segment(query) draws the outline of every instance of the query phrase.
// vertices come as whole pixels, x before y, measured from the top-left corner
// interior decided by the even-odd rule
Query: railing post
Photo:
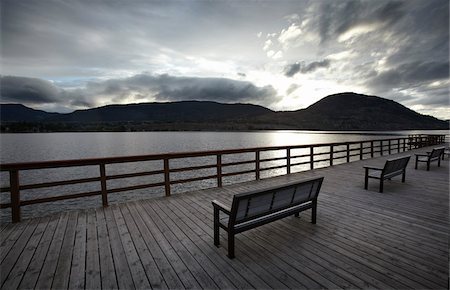
[[[407,151],[406,150],[406,140],[407,139],[403,138],[403,152]]]
[[[333,166],[333,156],[334,146],[332,145],[330,145],[330,166]]]
[[[260,178],[260,152],[261,151],[257,150],[255,152],[255,176],[256,180],[259,180]]]
[[[19,179],[19,175],[18,170],[11,170],[10,173],[10,190],[11,208],[12,222],[15,223],[20,222],[21,218],[20,201]]]
[[[360,142],[360,160],[364,159],[363,158],[363,142]]]
[[[171,194],[170,181],[169,160],[168,158],[164,158],[164,174],[165,190],[165,194],[166,196],[170,196]]]
[[[375,157],[374,156],[374,141],[371,141],[371,158]]]
[[[397,140],[397,145],[398,153],[402,152],[401,151],[400,148],[400,139]]]
[[[222,156],[221,154],[217,154],[217,185],[218,187],[222,187]]]
[[[383,142],[384,141],[380,140],[380,155],[383,156]]]
[[[391,153],[391,141],[389,138],[388,143],[388,155],[392,154]]]
[[[314,168],[314,147],[310,147],[310,169],[313,170]]]
[[[287,160],[286,162],[287,174],[290,174],[291,172],[291,164],[290,155],[291,157],[290,151],[291,153],[290,148],[285,149],[287,150],[286,155],[286,160]]]
[[[346,153],[347,155],[346,158],[348,164],[350,161],[350,145],[348,142],[346,145]]]
[[[101,187],[102,203],[103,207],[107,207],[108,205],[107,187],[106,182],[106,172],[105,165],[106,164],[102,163],[100,165],[100,171]]]

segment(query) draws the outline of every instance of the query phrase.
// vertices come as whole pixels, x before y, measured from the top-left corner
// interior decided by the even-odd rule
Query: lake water
[[[384,132],[322,132],[300,131],[269,131],[247,132],[138,132],[62,133],[10,134],[0,134],[1,151],[0,162],[4,163],[88,158],[139,155],[161,153],[229,149],[286,145],[301,145],[323,143],[355,141],[389,138],[393,138],[410,134],[448,134],[448,131],[406,131]],[[98,176],[98,168],[83,168],[30,171],[20,172],[21,184],[26,184],[53,181],[68,178],[80,178]],[[50,212],[73,209],[101,206],[100,197],[95,197],[36,205],[22,207],[22,217],[39,216]],[[97,184],[87,184],[57,188],[21,191],[21,198],[54,196],[57,189],[57,195],[62,194],[98,190]],[[111,194],[110,199],[111,203],[146,198],[155,195],[163,195],[163,188],[154,188],[123,193]],[[124,164],[107,167],[108,173],[138,172],[157,166],[151,162]],[[176,193],[183,191],[215,186],[214,180],[197,182],[181,186],[174,186],[172,191]],[[10,210],[1,210],[0,221],[10,220]],[[1,186],[8,186],[9,178],[7,173],[1,173]],[[9,202],[9,193],[1,193],[1,203]],[[145,183],[149,183],[149,177],[135,178],[137,185],[145,179]],[[124,186],[111,179],[108,188],[112,187]],[[224,184],[247,180],[243,178],[237,180],[230,179]],[[268,172],[269,176],[278,172]]]

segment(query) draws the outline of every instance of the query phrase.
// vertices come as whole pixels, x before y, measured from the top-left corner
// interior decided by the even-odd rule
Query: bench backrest
[[[254,191],[235,195],[232,203],[230,219],[230,224],[235,224],[245,222],[251,220],[301,204],[311,201],[316,200],[324,178],[321,177],[313,179],[293,182],[279,186]]]
[[[394,159],[389,159],[387,160],[383,169],[382,173],[384,176],[395,175],[403,171],[406,167],[409,161],[411,156],[410,155],[408,156],[402,157]]]
[[[433,149],[430,154],[429,156],[429,160],[441,158],[439,157],[444,153],[445,147],[441,147],[439,148],[433,148]]]

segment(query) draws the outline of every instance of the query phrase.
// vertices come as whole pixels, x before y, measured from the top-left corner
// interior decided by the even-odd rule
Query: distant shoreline
[[[420,128],[396,129],[352,129],[310,129],[278,128],[256,129],[220,129],[222,128],[214,129],[203,128],[195,129],[164,129],[142,130],[67,130],[41,130],[33,126],[29,127],[24,130],[6,130],[7,124],[1,124],[0,134],[18,134],[53,133],[124,133],[129,132],[129,133],[152,132],[259,132],[282,131],[288,132],[292,131],[299,132],[304,132],[320,134],[348,134],[371,135],[398,135],[394,132],[409,131],[448,131],[449,129],[436,128],[432,129]]]

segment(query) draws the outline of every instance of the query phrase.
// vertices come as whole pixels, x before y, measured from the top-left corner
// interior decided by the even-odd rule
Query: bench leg
[[[438,167],[440,167],[441,161],[440,157],[439,159],[438,157]]]
[[[383,189],[384,181],[381,177],[380,181],[379,192],[382,193],[383,193]]]
[[[228,232],[228,256],[231,260],[232,259],[235,257],[234,252],[235,240],[234,233],[232,232]]]
[[[311,215],[311,222],[312,224],[316,224],[317,210],[317,200],[315,200],[314,202],[313,200],[313,205]]]
[[[220,242],[219,237],[220,239],[219,230],[219,210],[215,208],[214,209],[214,245],[218,247],[220,244]]]
[[[419,168],[418,167],[418,156],[416,156],[415,165],[415,169]]]
[[[405,178],[406,172],[405,169],[402,174],[402,183],[406,182],[405,181]]]
[[[431,170],[430,169],[430,161],[427,161],[427,171]]]
[[[365,182],[364,189],[366,189],[367,191],[368,187],[368,168],[366,168],[365,173]]]

